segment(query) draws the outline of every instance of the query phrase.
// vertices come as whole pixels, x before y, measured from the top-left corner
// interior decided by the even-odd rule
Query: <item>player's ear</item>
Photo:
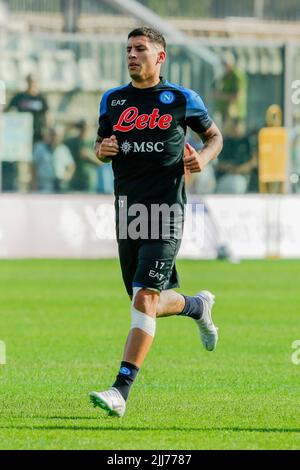
[[[165,62],[166,58],[166,52],[163,50],[159,52],[158,55],[157,63],[161,63]]]

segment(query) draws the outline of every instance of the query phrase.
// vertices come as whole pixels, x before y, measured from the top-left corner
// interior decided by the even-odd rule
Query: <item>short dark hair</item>
[[[166,50],[166,43],[165,39],[161,33],[157,30],[153,28],[149,27],[140,27],[131,31],[128,35],[128,39],[131,37],[143,36],[147,37],[150,41],[150,42],[159,44],[164,48],[162,49]]]

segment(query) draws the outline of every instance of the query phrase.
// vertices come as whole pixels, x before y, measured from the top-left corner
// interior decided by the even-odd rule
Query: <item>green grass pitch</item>
[[[110,386],[117,372],[130,322],[129,305],[121,280],[118,261],[33,260],[1,261],[0,266],[0,339],[6,343],[7,363],[0,366],[1,397],[0,402],[0,449],[186,449],[300,449],[300,394],[299,389],[300,367],[292,363],[292,343],[300,337],[299,307],[300,303],[299,275],[300,261],[245,261],[236,266],[226,262],[178,261],[183,293],[192,294],[201,289],[211,289],[216,295],[214,318],[219,329],[220,339],[217,350],[212,353],[205,351],[200,343],[194,321],[181,317],[159,319],[154,344],[132,389],[124,419],[109,418],[99,409],[92,409],[88,399],[88,392]]]

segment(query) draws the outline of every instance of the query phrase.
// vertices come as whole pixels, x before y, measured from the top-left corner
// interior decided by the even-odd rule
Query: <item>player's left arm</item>
[[[223,145],[223,140],[222,135],[220,131],[214,122],[212,122],[211,126],[205,131],[198,134],[204,143],[204,145],[199,152],[188,143],[185,144],[185,153],[184,164],[187,169],[192,173],[201,172],[208,163],[212,160],[216,159],[222,149]]]

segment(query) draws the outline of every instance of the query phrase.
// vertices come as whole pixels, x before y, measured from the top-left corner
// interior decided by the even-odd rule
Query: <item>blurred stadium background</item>
[[[269,260],[264,258],[300,258],[300,12],[298,0],[140,0],[0,0],[0,383],[0,449],[128,449],[300,449],[299,377],[300,355],[299,324],[299,259]],[[198,91],[224,134],[223,154],[200,175],[186,175],[191,209],[202,203],[200,234],[186,228],[178,263],[184,293],[192,294],[205,287],[216,293],[215,319],[221,335],[217,351],[208,355],[199,346],[199,338],[190,322],[177,315],[169,321],[159,320],[155,344],[146,360],[129,401],[127,414],[122,422],[108,419],[89,407],[88,391],[109,387],[117,369],[129,323],[127,298],[119,269],[114,232],[112,172],[109,165],[100,165],[94,158],[92,149],[96,131],[100,98],[107,89],[129,82],[124,49],[128,32],[142,23],[158,27],[168,39],[168,60],[162,72],[167,79]],[[194,134],[186,137],[197,149],[202,146]],[[230,259],[233,263],[215,260]]]
[[[200,2],[176,0],[108,0],[0,0],[0,80],[1,88],[0,147],[1,177],[0,214],[0,256],[4,258],[19,257],[108,257],[116,254],[113,238],[112,173],[109,165],[99,165],[93,156],[92,147],[96,130],[99,101],[105,90],[129,82],[124,47],[128,31],[141,24],[154,25],[165,34],[168,42],[168,60],[162,72],[167,79],[198,91],[224,134],[224,148],[218,162],[214,162],[200,175],[187,176],[188,191],[194,199],[205,203],[205,244],[199,247],[193,239],[184,243],[180,254],[184,257],[207,258],[225,257],[240,258],[257,258],[269,256],[300,257],[300,224],[294,214],[300,209],[300,93],[300,12],[297,0],[244,0],[240,1],[204,0]],[[186,137],[197,149],[202,146],[194,134]],[[272,126],[271,133],[259,132],[267,126]],[[29,88],[34,101],[23,94]],[[51,151],[45,150],[45,142],[51,142]]]

